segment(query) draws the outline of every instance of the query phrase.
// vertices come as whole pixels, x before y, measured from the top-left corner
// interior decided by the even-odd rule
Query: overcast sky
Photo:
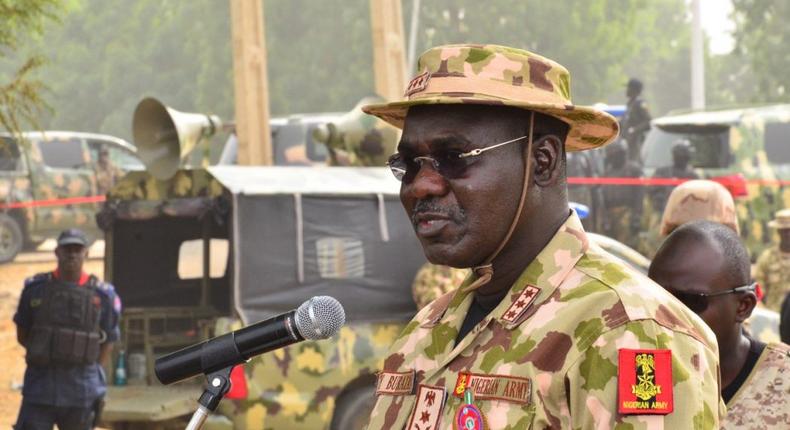
[[[701,0],[701,19],[703,28],[710,40],[710,49],[712,54],[725,54],[731,51],[733,47],[733,40],[731,33],[734,29],[734,24],[729,16],[732,11],[732,5],[730,0]]]

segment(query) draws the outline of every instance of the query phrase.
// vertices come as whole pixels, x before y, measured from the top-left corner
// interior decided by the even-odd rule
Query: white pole
[[[412,0],[412,12],[411,17],[409,38],[407,68],[406,74],[407,78],[415,74],[415,70],[416,40],[419,22],[420,0]]]
[[[704,60],[704,54],[703,35],[701,23],[700,0],[691,0],[692,16],[691,64],[691,107],[695,110],[701,110],[705,108],[705,83]]]

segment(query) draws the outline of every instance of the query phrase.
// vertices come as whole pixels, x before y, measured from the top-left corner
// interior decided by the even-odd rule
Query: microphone
[[[155,374],[161,383],[167,385],[196,375],[212,373],[245,362],[254,356],[305,340],[317,340],[329,338],[336,334],[345,322],[345,313],[341,304],[331,296],[316,296],[302,303],[297,309],[182,349],[157,359],[155,363]]]

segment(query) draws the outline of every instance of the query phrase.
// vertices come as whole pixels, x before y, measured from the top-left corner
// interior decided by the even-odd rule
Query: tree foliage
[[[732,98],[745,102],[790,102],[790,76],[787,72],[790,68],[790,51],[787,46],[790,42],[790,2],[783,0],[733,0],[733,17],[737,26],[734,34],[736,45],[734,51],[726,61],[730,64],[728,80],[733,92]]]
[[[8,131],[19,132],[25,123],[36,125],[39,113],[48,107],[42,95],[46,87],[43,82],[34,76],[34,72],[44,64],[44,57],[38,54],[31,54],[9,64],[8,71],[0,75],[0,127]],[[21,42],[41,34],[45,20],[52,19],[59,4],[59,0],[0,0],[0,60],[5,60],[19,49]]]
[[[29,50],[42,50],[52,63],[37,74],[51,89],[54,114],[41,118],[44,127],[111,133],[129,139],[133,108],[144,96],[153,96],[181,111],[215,113],[228,120],[234,116],[230,19],[227,0],[68,0],[60,27],[43,39],[28,43]],[[464,42],[495,43],[530,49],[560,62],[571,70],[574,103],[624,103],[624,84],[630,76],[640,77],[646,84],[645,96],[655,114],[688,105],[688,19],[684,0],[500,0],[483,2],[472,0],[435,0],[422,3],[417,53],[435,44]],[[271,111],[274,116],[304,112],[346,111],[373,89],[369,0],[265,0],[264,7]],[[403,0],[406,32],[412,2]]]

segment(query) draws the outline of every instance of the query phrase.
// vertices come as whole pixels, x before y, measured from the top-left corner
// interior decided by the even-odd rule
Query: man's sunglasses
[[[393,174],[398,180],[407,183],[412,182],[422,167],[424,163],[428,162],[438,173],[446,179],[456,179],[462,177],[473,161],[473,158],[479,156],[487,151],[527,138],[529,136],[523,136],[518,138],[483,148],[479,148],[466,152],[450,151],[446,151],[430,156],[406,157],[399,153],[393,154],[389,159],[387,163]]]
[[[710,297],[726,295],[730,294],[743,293],[751,291],[756,291],[757,283],[752,283],[752,284],[734,288],[729,290],[712,293],[689,293],[666,289],[668,291],[691,310],[698,314],[704,312],[708,307]]]

